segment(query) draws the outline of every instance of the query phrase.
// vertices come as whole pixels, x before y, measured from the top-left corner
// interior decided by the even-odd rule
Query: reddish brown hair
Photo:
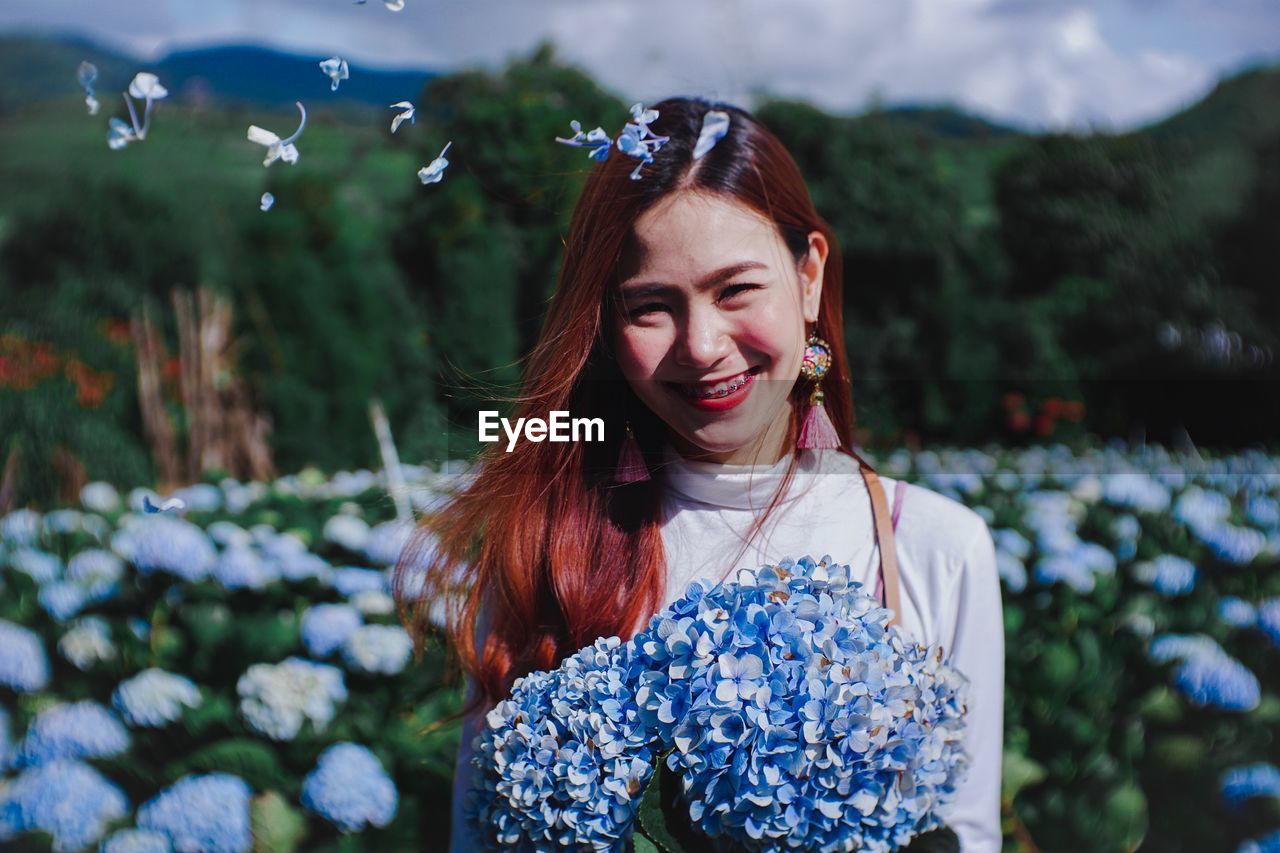
[[[419,644],[430,630],[431,604],[445,608],[449,635],[462,667],[480,687],[473,704],[491,705],[508,692],[515,677],[549,667],[603,635],[629,637],[663,604],[666,569],[659,520],[665,480],[658,462],[666,435],[666,425],[642,404],[621,375],[609,349],[618,312],[618,266],[636,220],[659,200],[677,191],[695,190],[734,199],[773,221],[797,264],[808,254],[808,234],[821,231],[829,245],[816,332],[833,346],[832,366],[823,384],[827,408],[845,451],[852,453],[853,402],[843,338],[841,257],[833,231],[814,208],[799,169],[780,141],[745,110],[700,99],[672,98],[652,106],[660,114],[650,129],[670,138],[636,180],[628,177],[639,161],[614,149],[608,159],[593,166],[573,213],[556,290],[537,343],[526,359],[513,417],[544,417],[554,409],[605,421],[605,442],[517,442],[510,453],[503,444],[490,444],[477,460],[476,475],[445,508],[422,520],[396,568],[394,587],[401,617]],[[654,475],[650,481],[618,486],[610,481],[628,420]],[[729,133],[698,161],[691,157],[706,112],[712,108],[730,113]],[[791,437],[797,436],[806,401],[804,382],[793,389]],[[756,523],[757,530],[785,492],[796,466],[793,454],[780,490]]]

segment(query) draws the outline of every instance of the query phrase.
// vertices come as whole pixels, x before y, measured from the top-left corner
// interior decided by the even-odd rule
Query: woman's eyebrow
[[[757,261],[748,260],[736,263],[722,268],[704,277],[694,287],[700,291],[708,289],[747,270],[762,269],[768,269],[767,265]],[[659,282],[642,282],[638,283],[626,282],[621,287],[623,295],[627,297],[638,297],[658,294],[678,289],[676,286]]]

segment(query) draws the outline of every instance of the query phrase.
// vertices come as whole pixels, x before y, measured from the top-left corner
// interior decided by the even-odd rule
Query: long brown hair
[[[605,442],[517,442],[509,453],[504,444],[490,444],[477,459],[474,478],[443,508],[420,521],[395,570],[394,588],[400,615],[419,645],[431,630],[432,606],[444,609],[448,634],[462,667],[480,686],[472,706],[494,704],[522,674],[551,667],[601,636],[629,636],[663,604],[666,570],[659,516],[665,481],[659,462],[666,435],[666,425],[638,400],[619,371],[609,346],[617,319],[618,267],[635,221],[656,202],[674,192],[695,190],[734,199],[773,221],[797,264],[808,254],[810,232],[820,231],[829,243],[816,332],[833,346],[832,365],[823,383],[826,405],[845,452],[852,454],[853,407],[843,334],[841,258],[833,230],[816,212],[796,163],[775,135],[743,109],[700,99],[670,98],[652,106],[660,114],[650,130],[669,139],[635,181],[629,177],[638,161],[616,150],[592,168],[573,213],[557,285],[539,339],[526,359],[513,417],[546,417],[550,411],[568,411],[571,417],[603,418]],[[609,481],[629,421],[652,473],[651,480],[621,486]],[[708,109],[730,113],[729,133],[696,162],[691,156]],[[792,389],[790,436],[797,436],[807,401],[804,382]],[[797,464],[793,453],[781,486],[752,529],[753,535],[785,493]]]

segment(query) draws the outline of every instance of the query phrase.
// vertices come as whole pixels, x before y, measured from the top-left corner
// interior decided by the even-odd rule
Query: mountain
[[[108,111],[119,108],[119,95],[138,70],[156,73],[174,101],[193,103],[208,101],[269,106],[286,106],[299,99],[310,105],[323,101],[332,106],[369,106],[385,108],[392,102],[417,99],[424,85],[436,73],[428,70],[383,70],[350,65],[350,79],[342,81],[337,92],[330,91],[330,81],[317,64],[327,57],[294,54],[253,46],[221,46],[177,51],[149,64],[81,38],[12,36],[0,37],[0,115],[39,101],[72,96],[81,90],[76,80],[76,70],[83,59],[99,67],[96,95]]]

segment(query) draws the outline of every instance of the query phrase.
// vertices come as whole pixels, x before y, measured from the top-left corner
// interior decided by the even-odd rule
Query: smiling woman
[[[971,761],[969,776],[939,811],[967,851],[998,851],[1004,653],[999,585],[991,536],[979,515],[942,495],[880,478],[854,450],[851,382],[843,338],[841,258],[831,227],[817,214],[795,162],[773,134],[741,108],[675,97],[645,110],[638,105],[618,147],[642,162],[590,153],[595,163],[574,211],[558,282],[539,341],[528,358],[515,422],[557,411],[605,421],[605,442],[516,442],[508,451],[489,445],[468,488],[422,524],[420,535],[402,555],[395,586],[405,620],[421,639],[429,630],[433,605],[449,602],[449,631],[473,689],[455,783],[454,850],[484,846],[463,824],[461,803],[472,776],[472,740],[484,716],[524,674],[554,667],[601,636],[628,640],[695,581],[716,584],[735,570],[825,553],[868,590],[874,588],[905,638],[944,648],[970,685],[963,746]],[[881,805],[890,810],[907,783],[899,779]],[[895,486],[892,519],[882,483]],[[454,595],[461,576],[467,595]],[[635,138],[654,142],[640,151]]]

